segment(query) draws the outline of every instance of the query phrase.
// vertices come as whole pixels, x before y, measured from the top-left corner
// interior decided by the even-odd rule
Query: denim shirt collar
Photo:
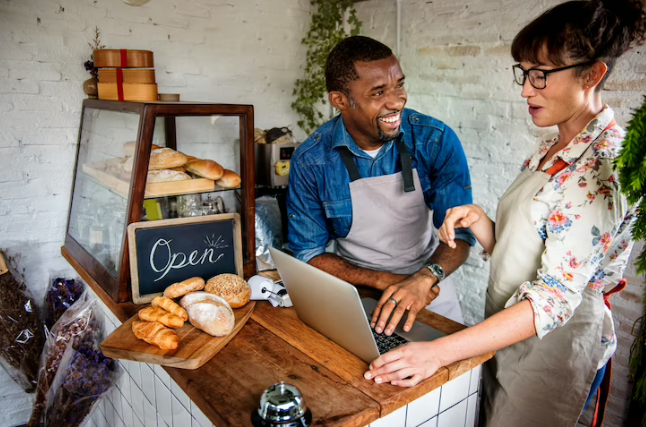
[[[340,114],[336,119],[332,134],[333,139],[332,144],[332,148],[335,149],[339,147],[346,147],[356,156],[372,159],[367,153],[358,146],[345,127],[342,116]],[[377,157],[379,157],[393,146],[394,140],[386,142],[381,146],[385,148],[380,151]],[[400,127],[400,134],[402,138],[405,138],[405,131]]]

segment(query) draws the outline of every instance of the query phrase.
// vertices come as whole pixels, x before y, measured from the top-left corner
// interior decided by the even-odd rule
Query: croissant
[[[154,307],[148,307],[139,311],[139,318],[144,321],[156,321],[168,327],[173,328],[179,328],[184,325],[184,321],[179,317],[164,310],[160,308]]]
[[[153,299],[152,303],[152,307],[158,307],[181,318],[185,321],[189,320],[188,319],[188,315],[185,309],[184,309],[170,299],[162,296],[158,296]]]
[[[173,350],[177,348],[179,344],[179,338],[174,331],[165,327],[160,322],[150,322],[134,321],[132,324],[132,329],[134,334],[137,338],[145,341],[150,344],[157,346],[162,349],[168,349]]]

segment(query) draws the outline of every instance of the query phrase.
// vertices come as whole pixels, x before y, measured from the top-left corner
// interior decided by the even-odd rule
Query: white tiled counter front
[[[476,426],[479,401],[479,391],[481,372],[481,365],[469,371],[407,405],[372,423],[368,427],[472,427]]]
[[[123,360],[118,360],[120,374],[116,386],[98,401],[89,420],[85,423],[83,427],[214,427],[213,423],[209,420],[195,404],[159,365],[154,365]],[[94,295],[104,319],[104,325],[106,336],[122,324],[101,300],[87,287],[88,291]]]

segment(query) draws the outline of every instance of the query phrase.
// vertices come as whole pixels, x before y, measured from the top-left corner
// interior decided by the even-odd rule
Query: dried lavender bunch
[[[45,303],[45,323],[48,329],[51,329],[52,327],[69,307],[80,298],[84,290],[84,284],[71,279],[57,278],[54,279],[47,292]]]

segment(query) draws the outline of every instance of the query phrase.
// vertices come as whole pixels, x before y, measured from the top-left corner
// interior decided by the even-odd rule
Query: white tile
[[[477,418],[478,408],[478,402],[479,394],[471,394],[467,400],[467,411],[466,418],[465,427],[475,427]]]
[[[94,422],[91,418],[87,418],[82,424],[82,427],[96,427]]]
[[[106,335],[110,335],[116,329],[114,324],[110,321],[106,321],[104,325]]]
[[[118,388],[114,387],[112,390],[112,404],[114,408],[115,412],[115,415],[122,416],[122,409],[121,394]]]
[[[124,394],[122,397],[122,419],[126,425],[128,427],[132,427],[133,423],[133,411],[130,405],[130,403],[126,398]]]
[[[113,427],[126,427],[125,423],[119,417],[115,417],[115,426]]]
[[[113,407],[111,403],[110,402],[106,402],[105,407],[106,412],[105,413],[106,420],[109,427],[113,427],[115,424],[115,412]]]
[[[171,393],[177,398],[187,411],[190,411],[190,402],[191,400],[188,396],[180,387],[176,382],[171,379]]]
[[[121,393],[126,399],[128,402],[131,400],[130,393],[130,378],[128,374],[124,371],[120,377],[117,382],[117,386],[119,389]]]
[[[470,378],[470,372],[468,372],[450,381],[442,386],[440,401],[440,413],[459,402],[467,398],[469,390]]]
[[[157,427],[157,415],[155,407],[146,399],[144,399],[144,420],[145,427]]]
[[[157,427],[170,427],[164,420],[160,414],[158,412],[157,417]]]
[[[405,406],[371,423],[370,427],[406,427],[406,419],[407,407]]]
[[[172,425],[171,397],[170,391],[162,382],[157,376],[155,380],[156,409],[158,413],[168,425]]]
[[[465,425],[467,406],[467,401],[466,399],[461,402],[445,411],[439,414],[438,419],[437,427],[462,427]]]
[[[440,388],[439,388],[432,391],[412,402],[408,406],[406,426],[417,426],[437,415],[439,411],[440,393]]]
[[[191,424],[191,416],[190,414],[178,399],[173,396],[171,405],[172,413],[172,427],[189,427]]]
[[[201,427],[209,427],[211,426],[211,422],[207,416],[201,411],[195,403],[191,400],[190,405],[191,403],[191,408],[190,406],[192,416],[196,419],[200,426]]]
[[[141,378],[140,367],[142,364],[138,362],[130,361],[129,362],[129,372],[132,380],[141,388]]]
[[[95,416],[93,417],[95,422],[95,426],[98,427],[107,427],[107,422],[104,415],[100,412],[102,411],[97,411]]]
[[[166,387],[170,389],[171,385],[171,379],[168,373],[164,370],[162,366],[158,365],[154,365],[153,368],[155,375],[159,377],[166,386]]]
[[[145,427],[143,423],[136,417],[133,417],[133,426],[136,427]]]
[[[131,401],[133,412],[136,418],[143,422],[145,420],[144,415],[144,399],[143,393],[139,387],[133,382],[131,382]]]
[[[471,372],[471,376],[469,388],[469,395],[470,395],[477,392],[480,383],[480,379],[482,366],[480,364],[478,367],[474,368]]]
[[[435,417],[431,419],[420,425],[418,426],[421,427],[437,427],[437,417]],[[410,426],[413,427],[415,426]]]
[[[151,368],[146,364],[141,364],[142,389],[143,393],[150,403],[155,403],[155,382],[154,380],[155,376]]]
[[[191,423],[190,427],[202,427],[202,426],[195,418],[191,418]]]

